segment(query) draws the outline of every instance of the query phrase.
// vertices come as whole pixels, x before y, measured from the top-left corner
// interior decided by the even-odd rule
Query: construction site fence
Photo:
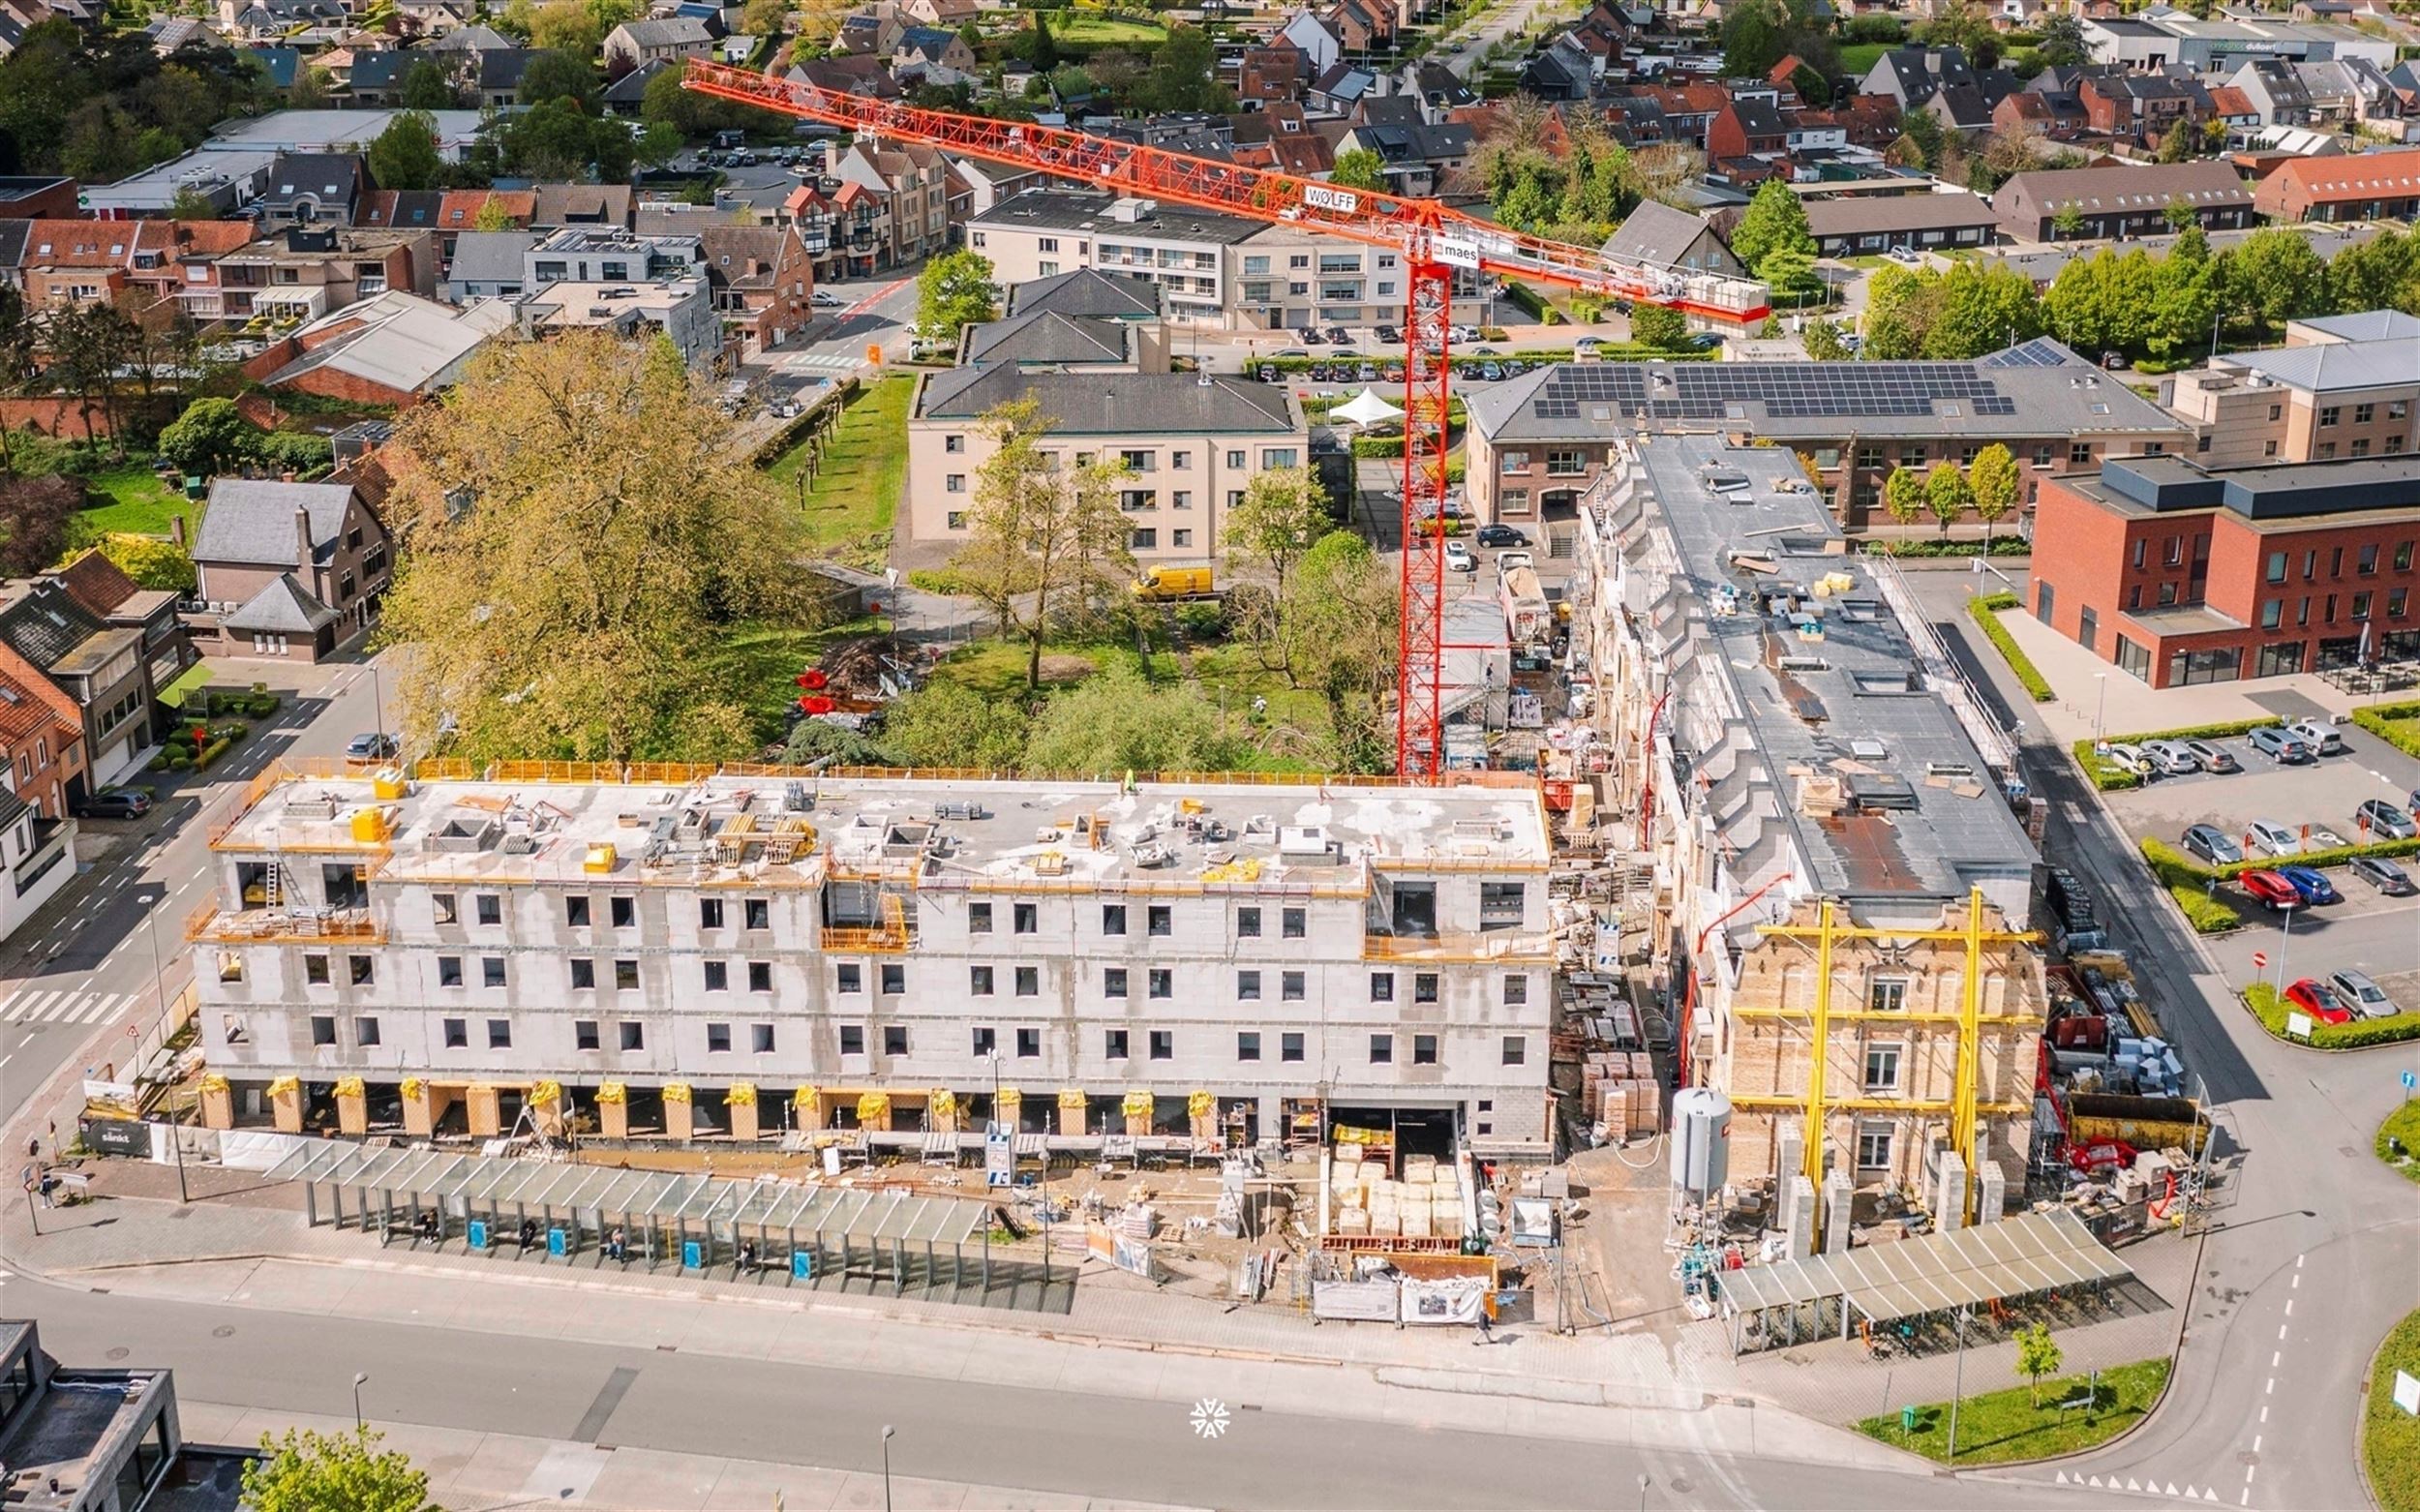
[[[1178,771],[1162,771],[1038,772],[993,768],[799,767],[757,763],[629,763],[552,761],[500,761],[482,764],[459,758],[426,758],[412,764],[414,780],[591,785],[679,785],[719,776],[811,783],[821,778],[930,782],[1142,783],[1210,786],[1393,790],[1423,785],[1393,775]],[[257,776],[238,804],[238,813],[281,782],[315,776],[363,775],[371,765],[336,760],[276,763]],[[1535,774],[1510,771],[1458,771],[1444,786],[1483,787],[1510,791],[1536,791],[1540,782]]]

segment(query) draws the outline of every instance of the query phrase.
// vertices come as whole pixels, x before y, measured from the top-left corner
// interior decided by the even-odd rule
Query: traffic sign
[[[2252,956],[2252,961],[2256,970],[2264,970],[2268,964],[2268,957],[2265,952],[2255,951]]]
[[[2420,1086],[2420,1074],[2407,1069],[2401,1073],[2401,1085],[2407,1095]]]
[[[987,1124],[985,1137],[985,1161],[986,1184],[988,1188],[1006,1188],[1013,1185],[1014,1170],[1013,1133],[1002,1123],[995,1121]]]

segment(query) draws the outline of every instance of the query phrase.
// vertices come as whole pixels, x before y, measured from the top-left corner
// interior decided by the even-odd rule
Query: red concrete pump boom
[[[1520,233],[1425,198],[1346,189],[1316,181],[1057,128],[909,106],[693,59],[685,66],[684,87],[730,101],[875,136],[910,141],[1135,196],[1260,221],[1291,225],[1396,251],[1407,270],[1405,441],[1397,759],[1401,776],[1436,781],[1443,771],[1442,685],[1446,475],[1452,270],[1471,269],[1673,308],[1729,326],[1745,328],[1768,314],[1767,290],[1759,284],[1611,257],[1588,249]]]

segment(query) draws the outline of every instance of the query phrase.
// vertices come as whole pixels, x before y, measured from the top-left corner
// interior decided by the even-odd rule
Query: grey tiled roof
[[[212,484],[192,553],[197,561],[294,566],[296,554],[295,510],[307,509],[317,558],[330,558],[352,492],[348,485],[222,477]]]
[[[975,326],[969,334],[965,355],[966,363],[1052,364],[1102,365],[1127,360],[1126,327],[1115,321],[1089,318],[1075,318],[1045,310]]]
[[[22,596],[0,613],[0,639],[35,665],[46,671],[55,666],[73,650],[107,626],[75,600],[54,579],[35,578]]]
[[[1130,435],[1289,434],[1297,430],[1283,388],[1241,378],[1218,378],[1205,384],[1188,374],[1027,373],[1013,367],[954,369],[927,378],[919,397],[920,417],[975,419],[1001,403],[1031,397],[1064,435]]]
[[[1015,285],[1009,290],[1009,314],[1013,317],[1048,311],[1067,316],[1130,319],[1154,317],[1162,312],[1160,285],[1149,280],[1120,277],[1092,268],[1085,268]]]
[[[1606,255],[1652,264],[1678,265],[1688,246],[1707,229],[1706,218],[1652,200],[1641,202],[1620,225],[1602,249]]]
[[[541,239],[537,233],[518,230],[488,231],[469,230],[459,234],[447,276],[449,284],[504,282],[521,283],[526,265],[525,254]]]
[[[302,587],[291,571],[282,573],[223,622],[226,629],[248,634],[258,633],[310,634],[337,620],[339,616]]]

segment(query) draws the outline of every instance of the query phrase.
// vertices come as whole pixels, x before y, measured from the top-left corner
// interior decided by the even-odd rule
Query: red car
[[[2348,1023],[2353,1016],[2351,1010],[2340,1004],[2331,988],[2315,980],[2306,978],[2297,980],[2286,988],[2284,995],[2289,1006],[2308,1014],[2318,1022],[2330,1024]]]
[[[2238,882],[2253,897],[2276,912],[2298,907],[2302,901],[2302,894],[2289,880],[2272,869],[2247,869],[2238,874]]]

